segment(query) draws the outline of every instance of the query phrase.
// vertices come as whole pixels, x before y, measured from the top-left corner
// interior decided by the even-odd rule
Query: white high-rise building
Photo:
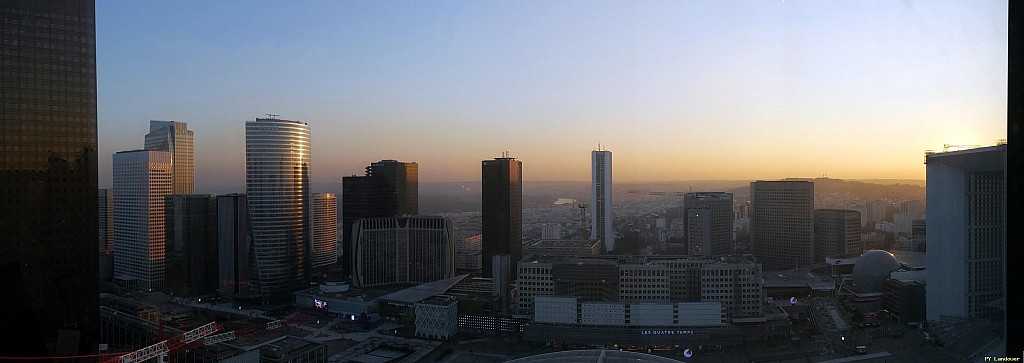
[[[114,278],[116,282],[128,287],[149,290],[162,288],[165,277],[165,196],[173,195],[171,153],[164,151],[138,150],[119,152],[113,155],[113,172]]]
[[[338,237],[337,198],[334,194],[328,193],[314,193],[312,199],[311,239],[312,243],[311,249],[312,253],[312,268],[316,268],[328,266],[336,263],[338,258]]]
[[[999,316],[1003,315],[1005,291],[1004,269],[1006,265],[1006,145],[996,146],[927,155],[927,231],[927,265],[931,267],[928,272],[927,301],[927,319],[932,322]]]
[[[150,120],[150,133],[145,135],[145,149],[171,152],[173,175],[173,194],[193,194],[195,173],[194,152],[193,131],[188,130],[186,123],[174,121],[162,121]]]
[[[309,185],[311,157],[309,124],[298,121],[275,119],[256,119],[245,124],[246,134],[246,190],[249,215],[249,233],[253,242],[254,266],[250,266],[256,273],[254,277],[255,292],[265,301],[286,301],[291,299],[291,293],[305,284],[307,274],[306,251],[309,247],[310,190]]]
[[[592,195],[591,232],[590,239],[603,242],[605,251],[611,251],[615,247],[612,210],[612,151],[604,150],[598,150],[592,151]]]

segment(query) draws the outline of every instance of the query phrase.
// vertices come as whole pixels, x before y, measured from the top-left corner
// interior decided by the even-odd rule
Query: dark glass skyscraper
[[[343,177],[342,208],[342,264],[345,275],[351,274],[353,241],[357,238],[353,236],[353,223],[360,218],[379,218],[418,214],[418,164],[414,162],[401,162],[394,160],[381,160],[366,167],[364,176]]]
[[[751,205],[750,230],[750,248],[752,253],[766,270],[784,270],[812,265],[814,261],[814,182],[787,180],[785,181],[755,181],[750,184]]]
[[[825,258],[850,257],[860,256],[863,251],[863,243],[861,237],[861,215],[859,211],[836,209],[817,209],[814,215],[814,227],[815,249],[814,263],[823,263]]]
[[[515,280],[517,263],[522,257],[522,163],[514,158],[504,157],[482,161],[482,257],[481,270],[483,277],[493,277],[492,260],[494,255],[508,255],[510,282]]]
[[[252,283],[254,278],[252,270],[255,263],[255,256],[252,252],[252,240],[249,236],[249,222],[247,196],[243,194],[229,194],[217,196],[218,232],[218,259],[219,293],[223,296],[238,299],[251,299],[259,295]]]
[[[684,223],[689,255],[718,256],[732,253],[733,207],[733,193],[717,192],[697,192],[695,193],[686,193],[684,197]]]
[[[166,274],[165,281],[166,290],[177,296],[192,296],[214,292],[218,287],[218,244],[217,221],[217,200],[209,195],[201,194],[168,196],[165,205],[166,238],[165,247]]]
[[[0,217],[0,309],[4,314],[3,326],[13,328],[0,345],[0,356],[73,354],[97,351],[99,342],[98,305],[97,140],[95,50],[95,6],[92,0],[3,0],[0,5],[3,40],[0,44],[0,62],[3,74],[0,86]]]

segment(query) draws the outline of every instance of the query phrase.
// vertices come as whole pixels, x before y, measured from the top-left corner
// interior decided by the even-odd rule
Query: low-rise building
[[[926,316],[926,299],[925,286],[918,282],[912,280],[899,278],[887,280],[882,287],[882,306],[900,321],[904,323],[911,322],[919,322],[925,320]]]
[[[325,345],[323,343],[306,340],[302,338],[291,336],[287,336],[265,344],[259,348],[259,359],[261,363],[323,363],[327,361],[327,354]]]
[[[756,318],[764,316],[763,307],[765,296],[761,266],[750,258],[735,257],[722,260],[718,262],[705,264],[702,268],[701,275],[701,302],[720,302],[724,307],[727,318],[731,321],[735,318]]]
[[[441,295],[429,298],[415,304],[415,316],[416,336],[434,339],[447,339],[455,335],[458,331],[458,302],[454,297]]]
[[[567,257],[580,256],[595,256],[600,254],[601,250],[601,242],[587,241],[583,241],[576,239],[541,239],[528,241],[523,246],[523,256],[529,256],[533,255],[542,256],[563,256]]]

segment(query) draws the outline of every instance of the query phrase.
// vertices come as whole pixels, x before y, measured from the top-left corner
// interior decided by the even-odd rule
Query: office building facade
[[[684,210],[684,225],[686,242],[689,255],[698,256],[713,256],[724,255],[732,253],[733,201],[733,193],[715,192],[685,193],[683,202]]]
[[[750,249],[753,254],[767,270],[785,270],[814,264],[814,183],[807,181],[756,181],[751,183]]]
[[[814,231],[815,245],[815,263],[823,263],[826,258],[859,257],[863,251],[863,242],[861,238],[861,230],[860,226],[861,220],[860,212],[852,210],[830,209],[817,209],[815,213]]]
[[[522,162],[510,157],[504,157],[482,161],[482,214],[481,219],[483,240],[482,249],[481,272],[484,277],[493,277],[492,264],[495,255],[507,255],[511,271],[508,272],[511,277],[510,281],[514,281],[516,272],[515,267],[517,263],[522,257]]]
[[[166,238],[165,209],[166,197],[172,195],[172,173],[171,154],[165,151],[137,150],[115,153],[113,158],[114,230],[114,246],[113,250],[115,282],[128,288],[148,290],[163,288],[165,277],[165,248]]]
[[[342,247],[340,252],[342,256],[342,269],[346,275],[352,273],[352,249],[355,239],[353,235],[353,224],[357,219],[392,217],[418,214],[418,164],[414,162],[401,162],[394,160],[382,160],[365,167],[365,175],[357,176],[343,177],[342,210]]]
[[[101,252],[106,251],[111,251],[113,246],[113,189],[107,188],[105,189],[99,189],[97,197],[98,201],[98,206],[97,210],[98,216],[98,230],[99,243],[98,247]]]
[[[209,195],[201,194],[167,196],[165,203],[165,232],[166,238],[165,247],[166,269],[165,290],[176,296],[196,296],[215,292],[218,287],[218,259],[217,200]]]
[[[764,310],[762,305],[766,296],[763,287],[762,267],[759,263],[741,256],[731,256],[722,260],[705,264],[701,270],[701,302],[720,302],[724,308],[727,321],[734,321],[740,319],[756,319],[764,317]]]
[[[145,135],[145,149],[150,150],[168,151],[172,154],[173,181],[174,194],[194,194],[194,180],[195,172],[193,132],[187,129],[187,123],[172,121],[160,121],[150,120],[150,133]]]
[[[456,240],[456,271],[469,272],[479,271],[481,267],[482,235],[478,233],[470,235],[465,235],[457,233]]]
[[[579,301],[636,303],[647,304],[673,302],[718,302],[728,307],[726,311],[730,318],[756,318],[764,316],[761,304],[764,300],[763,277],[760,264],[747,255],[729,255],[716,258],[697,256],[609,256],[591,257],[529,256],[518,263],[519,276],[517,286],[516,313],[529,315],[535,312],[536,297],[549,296],[571,297]]]
[[[607,150],[593,150],[592,155],[592,183],[591,230],[590,239],[602,242],[606,252],[614,249],[614,235],[612,205],[612,152]]]
[[[33,355],[37,356],[70,355],[95,351],[99,340],[97,225],[97,136],[95,28],[95,5],[93,0],[15,1],[0,2],[0,21],[3,31],[0,55],[4,69],[0,90],[0,133],[6,136],[0,143],[4,151],[0,157],[0,256],[0,296],[19,298],[0,299],[0,310],[5,312],[5,326],[30,327],[9,335],[0,346],[0,356]]]
[[[292,293],[306,284],[308,264],[306,251],[309,241],[311,145],[309,124],[298,121],[278,119],[258,119],[246,123],[246,190],[249,215],[249,233],[253,241],[251,253],[255,254],[253,267],[255,288],[263,301],[289,301]]]
[[[312,197],[311,241],[312,263],[312,269],[321,270],[336,264],[338,259],[338,223],[337,212],[338,208],[336,195],[329,193],[314,193]]]
[[[928,273],[928,281],[938,281],[927,286],[927,319],[934,322],[1002,316],[1004,308],[1000,301],[1005,298],[1006,224],[1006,145],[966,150],[933,154],[926,156],[927,192],[927,265],[933,267]]]
[[[230,298],[247,300],[258,296],[258,291],[254,289],[253,280],[255,278],[253,270],[255,256],[252,252],[252,240],[249,235],[248,197],[244,194],[230,194],[217,196],[218,272],[218,290],[221,295]]]
[[[399,283],[425,283],[453,277],[455,273],[455,250],[454,227],[451,221],[444,217],[422,216],[406,216],[402,217],[361,219],[355,222],[355,233],[353,285],[357,287],[366,287]]]

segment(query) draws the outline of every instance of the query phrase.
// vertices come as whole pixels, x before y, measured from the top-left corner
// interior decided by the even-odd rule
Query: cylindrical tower
[[[249,221],[249,232],[253,246],[254,292],[258,293],[263,301],[287,301],[292,292],[304,285],[309,264],[307,253],[309,237],[309,209],[310,127],[304,122],[276,119],[257,119],[253,122],[246,122],[246,188],[248,199]]]

